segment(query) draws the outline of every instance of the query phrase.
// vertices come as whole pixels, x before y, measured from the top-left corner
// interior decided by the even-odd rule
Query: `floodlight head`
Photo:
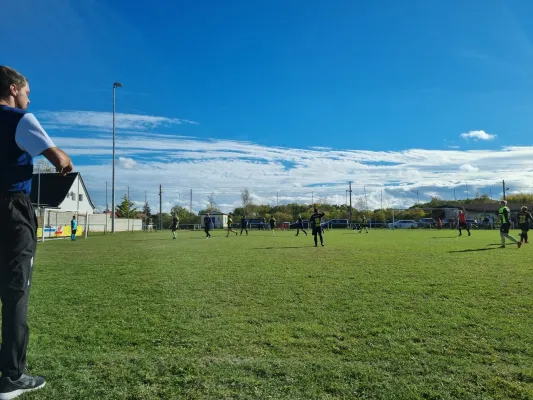
[[[123,87],[123,86],[122,84],[118,82],[114,82],[113,86],[114,88],[119,87]]]

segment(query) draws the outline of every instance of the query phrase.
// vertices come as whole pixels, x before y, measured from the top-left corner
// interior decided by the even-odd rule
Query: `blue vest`
[[[2,105],[0,105],[0,193],[11,192],[23,192],[29,195],[31,191],[31,187],[33,175],[33,159],[30,154],[20,149],[17,144],[15,139],[16,131],[19,121],[22,119],[26,112],[22,110]]]

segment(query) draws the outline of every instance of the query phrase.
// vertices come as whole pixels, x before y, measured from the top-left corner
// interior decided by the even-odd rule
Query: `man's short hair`
[[[0,99],[4,99],[9,97],[10,91],[10,86],[13,85],[20,89],[27,84],[27,79],[21,74],[11,67],[0,65]]]

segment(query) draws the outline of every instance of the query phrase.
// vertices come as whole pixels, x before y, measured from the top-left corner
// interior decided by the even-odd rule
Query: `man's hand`
[[[69,158],[69,164],[66,166],[62,168],[60,167],[56,168],[57,172],[61,173],[61,175],[65,176],[69,173],[73,171],[74,168],[71,160]]]
[[[49,160],[51,164],[55,167],[57,172],[61,173],[64,176],[69,173],[73,171],[73,165],[71,160],[69,156],[63,151],[56,147],[52,147],[44,151],[42,155]]]

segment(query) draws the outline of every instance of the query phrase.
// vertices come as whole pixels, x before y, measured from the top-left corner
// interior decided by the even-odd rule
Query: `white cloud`
[[[466,133],[463,133],[459,136],[464,139],[485,140],[492,140],[497,136],[495,135],[486,133],[485,131],[481,130],[477,130],[475,131],[470,131]]]
[[[77,129],[84,128],[108,131],[112,131],[112,112],[80,111],[41,111],[36,113],[41,123],[49,129]],[[197,124],[196,122],[183,119],[171,118],[156,116],[132,114],[116,113],[115,125],[117,129],[134,129],[139,130],[152,129],[161,126],[168,126],[180,124]]]
[[[464,172],[478,172],[479,170],[479,168],[475,167],[470,164],[462,164],[459,169]]]
[[[468,184],[470,193],[486,193],[490,187],[496,199],[503,178],[513,190],[532,191],[533,171],[530,161],[533,157],[533,147],[506,147],[495,150],[442,150],[408,149],[397,151],[339,150],[315,148],[302,148],[270,147],[244,141],[203,139],[136,131],[132,132],[122,130],[117,133],[117,151],[119,166],[116,177],[118,196],[122,196],[129,186],[132,199],[143,202],[146,190],[151,206],[159,206],[159,183],[163,186],[164,210],[176,203],[189,207],[191,187],[193,191],[193,210],[205,207],[208,195],[214,191],[218,204],[230,207],[240,206],[241,189],[248,187],[255,203],[265,203],[275,205],[278,200],[282,203],[294,202],[307,203],[321,198],[330,203],[345,203],[348,181],[353,181],[353,202],[364,197],[364,188],[369,209],[380,207],[382,199],[384,206],[406,207],[415,203],[419,191],[420,201],[427,201],[430,197],[453,198],[453,189]],[[105,204],[105,182],[111,182],[111,135],[104,133],[89,135],[84,131],[61,136],[51,133],[55,142],[74,157],[76,170],[81,172],[95,202]]]
[[[134,159],[125,157],[119,157],[119,164],[122,168],[127,169],[132,169],[136,167],[137,166],[137,162]]]

